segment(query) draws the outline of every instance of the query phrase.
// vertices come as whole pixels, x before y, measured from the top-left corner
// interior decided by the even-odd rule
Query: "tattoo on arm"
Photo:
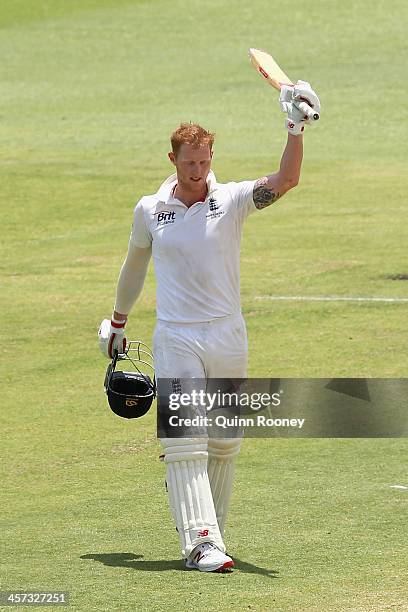
[[[267,176],[257,180],[254,186],[253,193],[253,197],[254,203],[257,209],[262,209],[268,206],[276,201],[281,195],[273,189],[266,186],[268,182]]]

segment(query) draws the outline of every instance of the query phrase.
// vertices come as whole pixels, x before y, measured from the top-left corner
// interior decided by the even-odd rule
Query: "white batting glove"
[[[113,318],[112,320],[106,319],[103,320],[99,328],[98,334],[99,346],[102,353],[107,357],[111,359],[114,357],[115,352],[122,355],[125,351],[126,345],[126,338],[124,337],[126,321],[119,321]]]
[[[279,100],[282,110],[287,113],[286,126],[288,132],[294,135],[298,135],[302,133],[305,125],[315,123],[304,113],[304,103],[315,113],[320,114],[320,102],[318,97],[311,87],[309,83],[304,81],[299,80],[293,87],[289,86],[282,86]],[[300,103],[303,107],[303,111],[299,107]]]

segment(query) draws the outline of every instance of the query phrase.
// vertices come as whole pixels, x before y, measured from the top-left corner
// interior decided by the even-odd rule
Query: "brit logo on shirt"
[[[175,212],[173,211],[164,210],[159,212],[154,213],[154,216],[157,216],[157,222],[156,227],[162,226],[174,223],[175,221]]]

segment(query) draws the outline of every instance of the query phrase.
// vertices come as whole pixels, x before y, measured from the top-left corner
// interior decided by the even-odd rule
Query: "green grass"
[[[70,2],[5,0],[0,15],[1,95],[0,187],[1,191],[2,405],[3,589],[53,588],[71,590],[73,610],[225,610],[406,610],[406,493],[388,488],[393,484],[406,484],[406,443],[399,440],[247,440],[239,460],[227,544],[239,565],[231,577],[182,572],[176,535],[167,508],[153,413],[134,425],[115,418],[106,410],[102,384],[105,365],[95,343],[99,321],[111,312],[118,272],[125,253],[134,204],[142,194],[153,192],[170,170],[166,157],[169,134],[180,121],[196,120],[217,132],[214,169],[220,181],[255,178],[276,169],[286,138],[276,96],[251,69],[246,54],[249,45],[269,49],[290,75],[308,79],[322,98],[322,120],[305,138],[305,158],[301,184],[273,208],[251,217],[245,227],[242,252],[242,302],[250,340],[250,375],[286,377],[406,377],[408,361],[406,347],[407,307],[406,303],[272,302],[258,297],[276,295],[407,297],[407,282],[388,279],[391,275],[408,274],[406,201],[407,112],[400,86],[404,72],[406,4],[399,0],[387,11],[380,3],[319,1],[303,6],[263,0],[190,2],[87,0]],[[151,270],[128,327],[131,335],[150,341],[154,323],[154,280]]]

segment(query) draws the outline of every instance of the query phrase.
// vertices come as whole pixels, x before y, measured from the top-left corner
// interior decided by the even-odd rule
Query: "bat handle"
[[[300,111],[304,113],[308,118],[309,120],[313,120],[315,121],[319,120],[320,117],[319,113],[315,112],[306,102],[298,102],[300,103],[296,103],[296,104]]]

